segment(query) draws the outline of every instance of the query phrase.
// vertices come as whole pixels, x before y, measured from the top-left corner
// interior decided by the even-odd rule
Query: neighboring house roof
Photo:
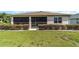
[[[73,18],[79,18],[79,14],[75,14],[70,16],[71,20]]]
[[[42,11],[39,11],[35,12],[31,12],[21,13],[13,15],[14,16],[55,16],[53,15],[58,16],[60,15],[65,16],[70,16],[70,14],[57,13],[53,12],[48,12]]]

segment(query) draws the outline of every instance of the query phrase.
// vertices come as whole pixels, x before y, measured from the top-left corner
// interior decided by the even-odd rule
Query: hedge
[[[0,30],[28,30],[29,26],[30,25],[0,25]]]
[[[79,25],[48,25],[44,24],[46,25],[38,25],[40,31],[41,30],[79,30]]]
[[[79,30],[79,25],[50,25],[44,24],[40,25],[40,23],[38,26],[39,30]],[[0,25],[0,30],[28,30],[29,29],[29,25],[25,24],[26,25]]]

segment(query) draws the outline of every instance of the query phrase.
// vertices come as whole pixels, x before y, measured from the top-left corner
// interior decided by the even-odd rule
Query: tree
[[[1,13],[0,16],[0,21],[4,23],[10,23],[11,16],[10,15],[5,13]]]

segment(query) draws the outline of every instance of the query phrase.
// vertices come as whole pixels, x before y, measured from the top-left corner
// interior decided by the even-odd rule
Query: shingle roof
[[[34,12],[22,13],[21,13],[15,15],[20,15],[33,16],[37,16],[41,15],[43,16],[47,16],[60,15],[64,15],[69,16],[71,14],[64,14],[60,13],[50,12],[40,11],[36,11],[38,12]]]

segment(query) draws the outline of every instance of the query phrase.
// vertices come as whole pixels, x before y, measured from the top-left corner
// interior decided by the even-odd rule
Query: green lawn
[[[0,31],[0,47],[37,47],[41,46],[42,47],[63,47],[61,46],[66,47],[73,47],[76,46],[74,47],[79,46],[79,32],[71,32],[67,31],[69,32],[65,31]]]

